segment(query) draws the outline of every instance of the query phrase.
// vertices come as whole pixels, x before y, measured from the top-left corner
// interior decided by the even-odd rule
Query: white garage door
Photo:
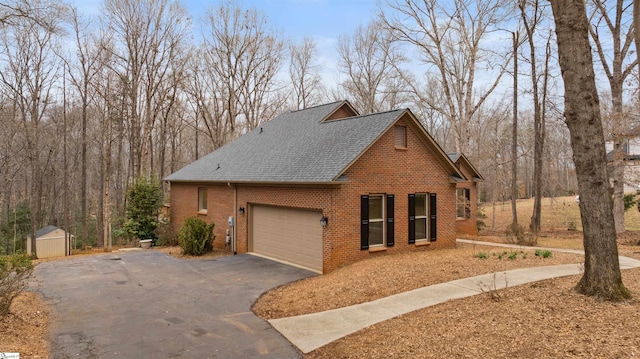
[[[285,261],[318,271],[322,271],[322,228],[320,224],[322,212],[267,206],[252,206],[251,230],[252,246],[252,251],[266,256]]]

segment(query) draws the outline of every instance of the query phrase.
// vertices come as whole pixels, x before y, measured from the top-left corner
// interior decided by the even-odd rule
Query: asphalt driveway
[[[80,257],[67,260],[41,263],[35,269],[36,286],[53,308],[50,334],[52,358],[255,358],[298,358],[299,354],[290,343],[269,325],[250,311],[250,307],[260,294],[269,289],[288,282],[315,275],[314,273],[251,255],[241,255],[198,260],[180,260],[158,252],[149,250]]]

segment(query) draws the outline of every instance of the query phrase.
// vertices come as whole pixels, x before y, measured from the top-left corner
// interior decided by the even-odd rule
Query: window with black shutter
[[[386,213],[387,221],[387,229],[386,233],[387,235],[386,242],[387,246],[394,246],[394,195],[389,193],[386,197],[387,201],[386,205],[387,209]]]
[[[423,193],[415,194],[415,204],[414,208],[415,222],[415,240],[418,241],[423,240],[427,240],[427,233],[428,229],[427,224],[427,215],[428,205],[427,194]]]
[[[369,249],[373,247],[383,247],[386,245],[392,246],[394,243],[394,195],[372,194],[361,196],[361,250]]]
[[[415,221],[415,194],[409,194],[408,197],[408,243],[411,244],[415,243],[415,238],[416,240],[415,234],[416,230]]]
[[[429,229],[430,241],[436,241],[437,237],[437,219],[436,212],[436,194],[434,193],[430,193],[429,208],[430,221],[429,222]]]
[[[365,250],[369,248],[369,195],[362,195],[361,198],[361,250]]]

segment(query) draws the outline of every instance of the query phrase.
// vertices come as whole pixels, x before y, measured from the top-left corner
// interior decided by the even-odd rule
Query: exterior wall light
[[[245,213],[245,209],[244,207],[240,207],[238,211],[239,213],[239,214],[243,215]]]
[[[328,218],[325,216],[324,216],[320,219],[320,223],[322,227],[326,227],[328,223]]]

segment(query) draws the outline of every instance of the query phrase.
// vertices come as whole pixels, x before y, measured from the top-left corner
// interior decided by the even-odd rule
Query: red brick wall
[[[327,273],[347,264],[373,256],[455,246],[456,217],[455,212],[455,185],[450,183],[450,173],[413,131],[412,127],[407,125],[407,149],[395,149],[393,127],[385,134],[358,159],[353,163],[345,173],[348,181],[344,184],[324,187],[295,186],[283,187],[238,185],[237,190],[237,205],[233,205],[234,188],[223,185],[171,184],[171,223],[178,228],[187,216],[196,215],[198,204],[198,187],[208,187],[208,210],[206,215],[197,215],[208,222],[215,221],[216,247],[224,247],[224,230],[228,228],[227,219],[231,215],[236,217],[237,253],[243,253],[249,250],[249,219],[252,204],[261,204],[320,210],[329,218],[329,225],[323,229],[323,271]],[[360,196],[367,194],[395,194],[395,245],[382,251],[360,250]],[[408,244],[408,197],[409,193],[437,193],[437,241],[424,245]],[[245,214],[238,214],[238,207],[245,207]],[[406,124],[402,118],[398,124]]]
[[[465,183],[459,183],[455,186],[458,188],[470,188],[470,217],[466,219],[456,219],[456,233],[459,238],[477,238],[478,233],[477,226],[477,182],[467,182]],[[467,166],[462,165],[459,167],[467,179],[472,179],[473,175],[471,171]]]
[[[227,186],[220,185],[185,183],[172,182],[170,191],[170,223],[177,231],[187,217],[195,216],[203,220],[207,223],[215,223],[214,232],[215,237],[214,242],[214,246],[218,248],[225,248],[225,229],[229,228],[227,224],[229,216],[234,216],[233,205],[233,188]],[[198,188],[202,187],[207,188],[207,214],[198,213]]]
[[[407,149],[396,149],[394,145],[393,127],[386,133],[345,172],[348,182],[340,188],[340,193],[336,199],[336,218],[330,218],[330,226],[335,228],[334,237],[328,239],[331,244],[330,256],[324,258],[324,271],[328,272],[342,266],[371,256],[455,246],[455,186],[449,182],[450,176],[442,165],[409,126],[407,126]],[[394,208],[395,236],[393,247],[386,247],[385,251],[373,252],[366,250],[360,250],[360,196],[366,194],[393,194],[395,198]],[[424,245],[408,244],[408,197],[409,193],[437,193],[437,241]],[[397,124],[405,124],[402,118]]]
[[[348,106],[344,105],[341,107],[334,113],[325,120],[325,121],[329,121],[333,120],[342,119],[354,116],[356,115]]]

